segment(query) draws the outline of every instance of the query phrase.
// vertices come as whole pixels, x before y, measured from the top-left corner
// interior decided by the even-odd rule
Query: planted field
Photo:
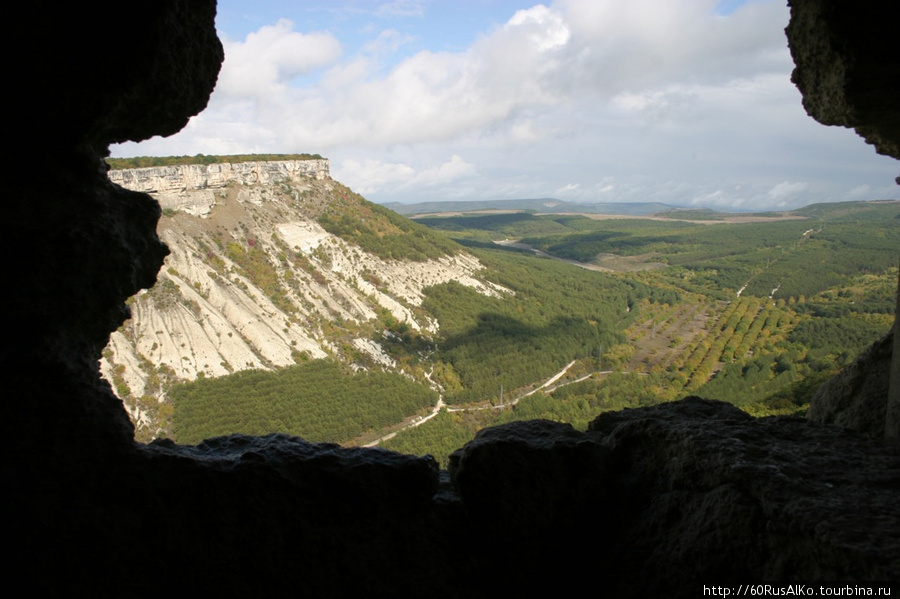
[[[571,260],[583,261],[586,268],[602,265],[618,272],[613,278],[652,291],[646,296],[629,296],[622,342],[603,346],[599,359],[581,360],[552,387],[525,397],[512,408],[478,412],[477,418],[465,418],[459,413],[422,426],[413,433],[402,432],[386,446],[416,453],[431,452],[445,460],[439,448],[434,452],[426,439],[452,439],[456,445],[465,431],[472,435],[480,426],[525,418],[550,418],[584,426],[601,411],[668,401],[690,394],[728,401],[756,415],[801,413],[819,385],[890,328],[897,282],[896,249],[900,244],[900,202],[882,202],[813,207],[763,223],[720,220],[716,224],[640,219],[597,220],[576,216],[543,215],[478,217],[478,228],[467,228],[475,218],[456,214],[451,224],[436,217],[428,223],[471,245],[477,240],[504,239],[510,255],[519,247],[518,259],[547,269],[547,260],[520,252],[530,246],[561,260],[549,269],[571,269]],[[553,291],[540,299],[543,310],[565,306],[571,294],[552,287]],[[634,268],[653,261],[658,268]],[[555,366],[566,358],[551,359]]]

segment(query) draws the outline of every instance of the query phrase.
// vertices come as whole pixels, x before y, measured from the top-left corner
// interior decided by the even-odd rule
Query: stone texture
[[[475,439],[453,455],[451,474],[475,527],[491,538],[505,540],[506,549],[497,548],[494,562],[500,570],[591,572],[611,596],[701,596],[701,581],[820,580],[896,580],[900,574],[900,541],[894,533],[900,526],[900,508],[895,501],[900,487],[900,458],[895,451],[870,444],[855,434],[793,418],[755,419],[729,404],[689,397],[679,402],[600,415],[583,434],[564,424],[548,422],[513,423],[481,431]],[[523,593],[534,581],[527,578],[503,583]]]
[[[898,280],[897,301],[895,305],[896,316],[892,331],[893,338],[892,359],[889,381],[888,403],[885,426],[885,439],[900,440],[900,280]]]
[[[145,140],[155,135],[171,135],[184,127],[190,117],[204,109],[217,78],[224,52],[213,28],[207,26],[215,17],[215,2],[207,0],[197,2],[141,0],[117,3],[103,0],[87,6],[82,3],[62,3],[49,7],[18,3],[5,9],[5,17],[11,25],[9,36],[4,37],[5,75],[9,85],[8,101],[15,103],[11,127],[25,134],[16,141],[44,151],[30,156],[51,156],[50,147],[71,148],[88,144],[101,151],[110,143]],[[53,156],[56,165],[62,157]]]
[[[888,402],[888,397],[894,336],[892,331],[864,352],[848,367],[824,384],[813,397],[807,415],[810,420],[826,424],[832,424],[859,431],[873,439],[882,439],[885,434],[885,418]]]
[[[786,31],[795,67],[791,78],[803,95],[803,105],[809,115],[823,124],[851,127],[880,153],[900,159],[900,46],[896,42],[896,3],[891,0],[870,0],[852,3],[839,0],[789,0],[791,19]],[[892,354],[888,373],[883,372],[887,362],[879,357],[872,365],[859,364],[854,367],[859,372],[880,370],[876,377],[894,380],[886,406],[887,414],[882,418],[889,424],[859,423],[867,429],[882,427],[886,438],[900,439],[900,313],[894,325],[896,351],[887,348]],[[833,387],[829,404],[847,404],[851,399],[838,400]],[[872,412],[872,408],[861,407],[862,398],[855,397],[856,411]],[[849,412],[841,418],[848,424]],[[813,414],[825,414],[816,408]]]
[[[271,184],[280,181],[296,181],[308,176],[321,181],[330,176],[330,162],[326,159],[311,160],[260,161],[252,162],[179,165],[117,170],[111,170],[108,174],[111,181],[128,189],[150,193],[161,193],[222,187],[232,182],[244,185],[259,184]]]
[[[455,561],[440,543],[452,537],[431,501],[438,487],[438,469],[433,459],[405,456],[383,450],[344,449],[332,444],[314,444],[281,434],[257,438],[236,435],[209,440],[196,447],[180,447],[167,442],[152,443],[141,451],[149,466],[140,471],[151,478],[142,481],[146,493],[134,499],[128,509],[140,514],[148,525],[134,533],[154,556],[154,568],[165,581],[191,580],[198,595],[259,596],[282,590],[296,596],[415,596],[418,590],[449,584],[450,573],[443,565]]]
[[[900,159],[900,73],[900,49],[896,42],[896,3],[891,0],[867,0],[863,2],[848,2],[841,0],[789,0],[791,19],[786,31],[795,65],[792,80],[803,94],[803,105],[808,114],[823,124],[852,127],[881,153]]]
[[[127,191],[109,184],[103,159],[111,142],[173,133],[185,125],[189,117],[204,108],[216,80],[223,53],[213,28],[215,2],[144,1],[129,2],[65,3],[50,9],[41,4],[16,3],[5,14],[14,31],[3,40],[11,118],[5,127],[7,143],[13,148],[23,180],[4,191],[10,226],[0,241],[0,249],[10,260],[7,301],[17,324],[28,326],[0,350],[0,359],[7,371],[6,382],[16,401],[4,402],[1,425],[24,447],[48,450],[39,440],[51,436],[61,444],[78,440],[65,454],[67,459],[101,450],[107,443],[128,447],[132,442],[131,424],[123,416],[120,403],[98,376],[97,359],[110,334],[127,315],[124,299],[153,284],[167,250],[154,233],[160,207],[144,194]]]

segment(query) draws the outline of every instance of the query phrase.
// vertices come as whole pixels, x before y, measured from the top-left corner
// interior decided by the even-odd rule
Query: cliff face
[[[699,597],[703,585],[785,580],[899,580],[900,576],[900,457],[895,449],[838,428],[787,418],[753,420],[723,404],[693,399],[602,416],[584,433],[549,422],[520,423],[485,432],[455,458],[452,481],[442,481],[433,460],[377,450],[345,449],[283,436],[218,438],[193,447],[134,444],[123,407],[100,377],[97,363],[104,345],[129,314],[124,300],[153,283],[167,252],[154,231],[161,209],[149,196],[111,185],[100,162],[112,142],[174,132],[206,104],[223,57],[214,29],[214,2],[197,0],[139,0],[127,3],[62,4],[51,12],[38,3],[12,3],[5,14],[22,39],[5,37],[7,57],[28,53],[29,61],[11,60],[7,80],[17,126],[5,142],[28,156],[52,156],[58,166],[48,174],[44,160],[22,160],[23,173],[5,188],[8,224],[0,242],[8,267],[12,320],[26,328],[1,348],[5,390],[0,419],[6,450],[0,459],[9,522],[4,531],[6,580],[12,586],[66,597],[90,589],[100,596],[149,596],[167,588],[203,595],[252,596],[282,592],[320,597],[371,596],[483,597],[524,595],[536,588],[583,592],[585,575],[607,596]],[[863,2],[866,19],[835,32],[836,52],[845,57],[871,42],[868,28],[893,22],[894,1]],[[896,78],[870,80],[862,69],[859,80],[886,115],[897,116]],[[822,25],[813,18],[790,43],[796,55],[814,47]],[[858,3],[823,0],[794,1],[820,13],[840,5],[851,14]],[[865,125],[889,141],[890,129],[874,116]],[[887,42],[882,59],[897,65],[899,46]]]
[[[146,407],[147,400],[163,401],[166,389],[158,384],[161,376],[170,382],[220,376],[247,369],[273,369],[294,364],[298,359],[331,357],[361,368],[400,370],[374,338],[385,328],[382,313],[427,336],[437,332],[437,321],[421,308],[426,287],[453,280],[489,296],[512,293],[475,275],[484,268],[476,258],[463,252],[423,261],[384,259],[326,231],[315,218],[346,189],[328,177],[327,160],[314,160],[147,168],[110,172],[110,179],[133,189],[153,190],[164,211],[156,231],[171,250],[152,290],[140,293],[130,300],[131,318],[112,334],[101,360],[101,371],[117,390],[142,438],[152,439],[158,427]],[[353,346],[352,356],[343,348]]]
[[[327,179],[330,175],[330,162],[326,159],[298,160],[228,163],[162,166],[109,171],[108,176],[112,182],[134,191],[163,194],[193,190],[222,187],[232,182],[246,185],[255,184],[265,185],[283,181],[297,181],[302,178],[311,177],[318,180]]]
[[[803,105],[809,115],[822,124],[851,127],[880,153],[900,159],[900,85],[900,63],[893,20],[884,18],[891,4],[883,0],[849,4],[838,0],[790,0],[791,20],[786,31],[795,65],[791,78],[803,94]],[[871,434],[881,430],[886,438],[900,439],[900,314],[891,333],[881,344],[881,351],[871,351],[859,360],[849,372],[841,374],[838,381],[826,386],[813,401],[811,417],[821,422],[834,422]]]
[[[792,80],[803,94],[803,105],[809,115],[823,124],[853,128],[880,153],[900,159],[900,115],[896,108],[900,102],[900,88],[895,84],[900,78],[900,64],[897,60],[895,21],[884,18],[887,3],[880,1],[849,3],[838,0],[790,0],[791,20],[786,30],[795,64]]]

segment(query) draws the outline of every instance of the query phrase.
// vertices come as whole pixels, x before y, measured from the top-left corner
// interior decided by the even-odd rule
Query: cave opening
[[[522,593],[540,587],[582,590],[579,578],[600,581],[609,596],[698,595],[704,580],[897,580],[900,576],[898,453],[845,430],[793,419],[752,420],[717,402],[694,400],[605,415],[585,434],[555,423],[527,422],[492,430],[460,459],[453,493],[445,489],[433,461],[383,451],[314,446],[281,436],[233,437],[203,446],[137,445],[121,404],[100,380],[96,363],[109,334],[124,320],[124,300],[152,282],[166,252],[153,231],[160,209],[144,196],[111,187],[101,162],[109,143],[177,130],[206,104],[223,56],[213,26],[214,2],[174,1],[82,5],[46,6],[22,3],[9,7],[7,16],[30,41],[5,37],[6,56],[20,56],[26,46],[32,59],[8,64],[18,94],[10,94],[17,120],[9,143],[28,158],[17,162],[25,172],[9,181],[10,226],[2,238],[12,277],[9,296],[17,326],[24,323],[31,331],[1,349],[8,392],[0,421],[8,447],[1,462],[11,518],[4,535],[12,551],[3,567],[12,586],[51,593],[147,596],[165,590],[242,595],[290,591],[324,597],[366,593],[387,596],[484,597]],[[876,56],[897,57],[892,35],[872,35],[892,26],[890,3],[792,2],[794,8],[809,8],[813,25],[800,27],[792,47],[819,49],[818,26],[847,38],[838,48],[875,47]],[[882,115],[896,115],[896,76],[878,76],[861,97],[883,101]],[[895,129],[879,128],[876,110],[863,131],[889,152]],[[866,60],[857,63],[894,72],[900,60]],[[854,124],[852,103],[830,117]],[[813,72],[828,72],[829,61],[806,63]]]

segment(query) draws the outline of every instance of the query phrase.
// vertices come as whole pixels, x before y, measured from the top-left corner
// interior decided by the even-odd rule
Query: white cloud
[[[424,16],[424,8],[421,0],[392,0],[394,1],[380,5],[376,11],[377,16],[398,16],[402,17],[415,16],[420,17]]]
[[[712,2],[636,0],[628,3],[603,0],[564,0],[547,7],[541,4],[515,13],[504,25],[483,36],[465,51],[456,53],[421,51],[405,58],[384,74],[380,63],[360,54],[338,62],[342,45],[331,33],[299,33],[287,19],[260,29],[239,42],[226,41],[226,60],[210,110],[222,114],[234,111],[228,105],[249,97],[257,101],[256,114],[243,115],[258,126],[247,131],[269,130],[265,140],[323,150],[350,145],[367,147],[448,140],[474,134],[522,142],[540,138],[531,121],[523,122],[519,115],[533,109],[562,110],[577,97],[617,97],[620,104],[632,108],[665,110],[673,104],[673,92],[657,86],[698,72],[697,60],[721,63],[754,40],[762,46],[755,54],[765,54],[765,43],[744,32],[741,23],[722,25],[723,18],[711,15]],[[412,38],[388,28],[362,47],[368,56],[394,53]],[[378,8],[383,14],[420,14],[422,2],[391,2]],[[288,85],[294,77],[327,67],[318,85],[299,88]]]
[[[791,67],[782,29],[787,22],[787,7],[778,2],[747,4],[728,17],[717,16],[714,12],[717,2],[713,0],[630,0],[626,3],[615,0],[560,0],[553,5],[564,16],[572,35],[572,64],[577,70],[576,84],[599,95],[613,95],[624,92],[638,92],[673,83],[715,83]]]
[[[502,29],[504,33],[512,33],[511,37],[523,39],[528,45],[539,52],[543,52],[565,46],[570,38],[569,28],[560,14],[543,5],[537,5],[530,9],[517,11]]]
[[[353,159],[348,159],[341,162],[341,163],[334,173],[337,178],[363,195],[377,193],[385,188],[394,188],[408,181],[415,176],[416,172],[414,168],[406,164],[398,163],[388,163],[374,159],[366,159],[361,161]]]
[[[864,184],[853,188],[848,193],[848,197],[855,199],[865,199],[870,198],[873,190],[869,185]]]
[[[384,74],[379,63],[357,55],[334,65],[341,48],[337,40],[328,33],[298,34],[285,19],[249,35],[245,41],[226,45],[226,64],[220,83],[219,103],[233,96],[255,96],[263,105],[255,119],[282,139],[323,150],[349,145],[375,146],[448,140],[472,134],[523,141],[537,137],[529,124],[524,127],[518,115],[531,109],[560,110],[579,96],[597,99],[616,97],[622,106],[663,114],[677,102],[690,102],[690,97],[682,97],[666,86],[685,79],[718,82],[741,74],[752,76],[788,60],[780,28],[785,10],[768,4],[743,20],[738,15],[752,12],[748,6],[727,19],[713,15],[714,2],[636,0],[627,3],[607,0],[563,0],[550,6],[538,5],[515,13],[505,24],[477,40],[467,51],[454,53],[422,51],[407,57]],[[411,38],[394,30],[383,30],[363,48],[367,54],[391,54]],[[330,65],[319,86],[299,90],[285,85],[294,76]],[[380,10],[412,14],[421,9],[421,2],[394,2]],[[765,36],[755,35],[763,23],[777,33]],[[286,123],[282,115],[289,111],[302,116]],[[767,62],[758,58],[777,54],[779,59]],[[279,112],[266,112],[267,107],[279,107]]]
[[[340,42],[329,33],[312,33],[304,34],[293,31],[293,24],[288,20],[282,19],[272,26],[265,26],[247,36],[244,42],[224,41],[226,59],[219,77],[216,92],[218,96],[235,97],[264,97],[273,93],[285,93],[289,81],[297,76],[307,74],[315,69],[332,64],[340,56],[341,50]]]
[[[554,196],[559,196],[565,198],[577,195],[581,184],[575,183],[569,183],[559,188],[554,192]]]
[[[457,197],[544,197],[556,194],[580,201],[659,201],[686,205],[699,202],[756,209],[873,194],[896,198],[896,166],[878,156],[851,132],[823,128],[804,115],[799,94],[789,80],[792,65],[783,32],[789,9],[777,0],[748,2],[726,16],[716,14],[717,0],[558,0],[520,10],[458,52],[420,50],[431,38],[409,27],[428,20],[429,5],[420,1],[390,2],[364,14],[366,37],[346,56],[336,34],[301,32],[287,19],[260,28],[240,41],[225,40],[226,62],[208,109],[175,138],[114,150],[118,155],[160,153],[319,152],[334,159],[334,176],[374,199],[411,201]],[[395,30],[372,25],[378,17],[417,16],[390,23]]]
[[[807,183],[801,182],[789,182],[785,181],[778,184],[769,190],[768,196],[778,203],[784,203],[789,198],[807,190],[809,186]]]
[[[404,35],[393,29],[385,29],[373,40],[364,44],[363,49],[366,53],[378,55],[389,54],[397,51],[403,45],[412,41],[412,36]]]
[[[415,186],[422,184],[429,186],[452,183],[464,178],[468,178],[476,173],[476,169],[475,165],[467,162],[457,155],[453,155],[450,160],[434,167],[424,170],[406,185]]]
[[[457,155],[453,155],[445,162],[431,164],[417,168],[407,163],[392,163],[369,159],[362,160],[350,159],[343,160],[335,171],[337,177],[361,193],[390,193],[404,190],[426,188],[441,185],[457,184],[461,181],[477,174],[475,165],[467,162]]]

